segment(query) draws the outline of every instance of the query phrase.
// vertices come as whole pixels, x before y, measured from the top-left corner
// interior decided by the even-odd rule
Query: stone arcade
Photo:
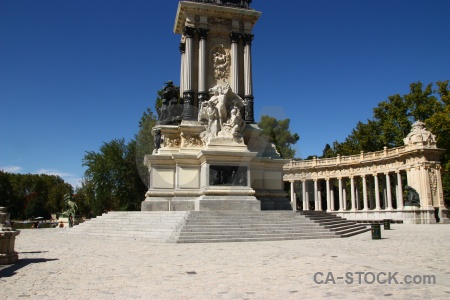
[[[404,140],[405,146],[381,151],[341,157],[298,161],[292,161],[284,167],[284,180],[291,183],[291,202],[296,203],[296,190],[299,191],[300,201],[294,208],[298,205],[302,210],[323,210],[351,220],[369,221],[391,219],[405,223],[420,224],[427,224],[436,223],[436,219],[441,223],[450,223],[448,216],[448,210],[445,206],[441,176],[441,167],[439,163],[439,158],[443,150],[436,147],[435,135],[425,129],[425,124],[419,121],[413,124],[411,131]],[[404,199],[403,183],[406,177],[408,197]],[[295,187],[295,182],[301,182],[301,187]],[[346,179],[350,181],[350,186],[346,188]]]
[[[273,146],[260,136],[260,130],[254,122],[251,47],[253,37],[252,30],[261,13],[250,8],[250,1],[203,1],[180,1],[175,21],[174,32],[181,35],[181,68],[179,92],[170,80],[164,87],[162,108],[159,112],[159,121],[152,131],[155,137],[155,151],[150,155],[146,155],[144,162],[150,172],[150,187],[141,206],[142,211],[215,210],[281,210],[292,209],[286,194],[283,190],[283,166],[287,161],[280,158]],[[178,92],[182,100],[182,104],[177,103]]]

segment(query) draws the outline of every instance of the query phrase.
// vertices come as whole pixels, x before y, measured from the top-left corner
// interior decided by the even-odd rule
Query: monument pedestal
[[[287,161],[279,158],[265,157],[264,153],[270,153],[274,156],[279,154],[271,150],[273,146],[263,142],[254,125],[248,125],[243,135],[229,136],[215,136],[204,139],[205,126],[195,120],[188,123],[183,123],[175,130],[174,126],[159,125],[157,129],[161,131],[162,141],[161,148],[152,155],[146,155],[144,162],[149,169],[150,177],[150,187],[141,206],[142,211],[172,211],[235,210],[258,211],[262,209],[292,209],[286,194],[283,190],[282,173],[282,167]]]

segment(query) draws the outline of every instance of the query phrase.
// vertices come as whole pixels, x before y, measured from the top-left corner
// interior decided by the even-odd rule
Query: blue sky
[[[137,132],[139,119],[148,106],[153,109],[157,91],[170,79],[179,84],[180,53],[178,49],[180,37],[172,33],[178,0],[0,0],[0,168],[10,172],[57,174],[74,185],[83,174],[82,159],[86,151],[97,151],[102,143],[117,138],[132,139]],[[291,118],[291,130],[301,136],[296,148],[298,158],[321,153],[325,144],[344,140],[358,122],[371,118],[373,108],[390,95],[408,93],[410,83],[420,81],[425,84],[450,79],[450,0],[253,0],[252,8],[263,12],[254,29],[255,38],[252,46],[255,106],[255,117],[259,120],[261,114],[268,114],[278,118]]]

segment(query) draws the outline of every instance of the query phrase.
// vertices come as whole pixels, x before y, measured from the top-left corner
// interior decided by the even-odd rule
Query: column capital
[[[251,45],[253,38],[254,40],[254,35],[252,34],[242,34],[242,38],[243,38],[245,44],[247,45]]]
[[[242,34],[237,32],[231,32],[230,35],[231,41],[232,43],[236,43],[239,42],[240,37],[241,39]]]
[[[186,44],[184,43],[180,43],[179,49],[181,54],[185,53],[186,48]]]
[[[208,33],[209,33],[209,29],[205,28],[198,28],[197,31],[199,35],[200,39],[205,39],[206,41],[207,37]]]
[[[195,33],[196,29],[197,28],[193,27],[186,26],[183,31],[183,33],[186,37],[187,38],[193,38],[193,37]]]

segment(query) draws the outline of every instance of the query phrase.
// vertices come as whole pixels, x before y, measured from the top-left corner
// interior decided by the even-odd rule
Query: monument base
[[[18,253],[14,251],[15,244],[15,240],[16,236],[20,234],[20,231],[15,230],[11,230],[3,231],[6,229],[0,229],[0,265],[14,264],[17,260],[18,262]]]

